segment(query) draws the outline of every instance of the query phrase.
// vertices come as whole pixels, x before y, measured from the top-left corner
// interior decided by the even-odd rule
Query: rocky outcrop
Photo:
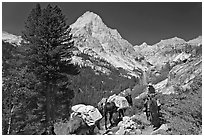
[[[168,83],[166,84],[171,85],[177,85],[181,86],[185,91],[188,88],[190,88],[190,86],[195,78],[201,76],[202,76],[202,57],[200,57],[196,59],[188,62],[188,63],[181,64],[176,66],[173,68],[172,69],[169,74],[168,79]]]
[[[143,71],[143,67],[138,61],[134,61],[137,55],[134,50],[132,45],[126,40],[124,40],[121,36],[117,31],[118,30],[108,28],[103,22],[101,18],[96,14],[92,12],[87,12],[77,19],[77,21],[70,26],[72,29],[71,33],[73,34],[75,40],[75,44],[83,54],[87,50],[86,54],[91,55],[95,54],[94,56],[104,59],[108,62],[114,66],[120,68],[118,67],[128,70],[133,75],[139,76],[133,72],[133,69],[137,70],[138,69],[142,69]]]
[[[173,63],[175,66],[175,59],[180,58],[184,56],[188,56],[187,58],[191,55],[187,53],[189,52],[193,52],[191,51],[196,47],[200,46],[202,43],[202,36],[198,36],[200,37],[194,39],[187,42],[184,40],[180,38],[176,37],[164,40],[161,40],[160,42],[153,45],[148,45],[145,43],[144,43],[139,46],[134,46],[135,51],[138,55],[139,52],[141,56],[144,56],[144,59],[151,64],[155,66],[156,66],[157,70],[159,70],[165,65],[169,62],[169,63]],[[185,55],[184,54],[185,52]]]
[[[184,91],[191,88],[191,85],[196,78],[202,76],[202,57],[199,57],[186,63],[181,64],[177,65],[171,69],[170,74],[169,72],[168,78],[160,82],[155,85],[155,88],[157,92],[162,92],[160,93],[167,94],[176,93],[175,88],[179,88],[183,90]]]
[[[170,129],[168,125],[166,124],[162,124],[158,129],[153,131],[152,133],[151,131],[151,135],[156,135],[160,134],[164,135],[168,133],[165,131],[168,131]]]
[[[140,127],[141,129],[141,126],[137,124],[137,123],[132,120],[132,117],[125,116],[124,118],[123,116],[123,120],[118,123],[117,127],[117,131],[113,132],[112,133],[116,135],[138,135],[142,133]]]

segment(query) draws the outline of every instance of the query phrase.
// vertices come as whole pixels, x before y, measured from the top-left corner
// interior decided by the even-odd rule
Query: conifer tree
[[[76,75],[79,73],[78,68],[71,63],[72,52],[74,48],[74,42],[70,33],[70,29],[66,22],[65,16],[62,13],[61,9],[57,6],[53,7],[49,4],[45,9],[41,9],[40,5],[38,3],[35,8],[31,11],[25,24],[25,29],[22,36],[25,41],[21,49],[22,55],[24,55],[24,65],[27,66],[29,73],[33,73],[35,75],[38,82],[35,86],[35,90],[38,94],[36,101],[39,105],[35,112],[40,114],[45,115],[45,120],[46,126],[50,126],[54,120],[58,119],[56,118],[68,117],[70,101],[74,95],[73,91],[69,87],[69,75]]]

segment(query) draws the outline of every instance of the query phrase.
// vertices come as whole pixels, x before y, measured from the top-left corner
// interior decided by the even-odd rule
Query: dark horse
[[[117,113],[118,112],[119,114],[119,119],[120,119],[124,117],[124,113],[125,109],[120,109],[118,110],[118,108],[114,102],[107,102],[107,97],[105,103],[102,107],[100,106],[99,110],[103,115],[105,118],[105,128],[107,131],[107,116],[109,112],[109,121],[112,127],[113,124],[112,119],[113,113]],[[130,94],[129,94],[125,97],[130,106],[134,105],[133,104],[132,98]]]
[[[145,104],[146,110],[147,121],[148,119],[155,128],[156,128],[160,126],[159,111],[159,107],[156,100],[150,96],[148,96]]]

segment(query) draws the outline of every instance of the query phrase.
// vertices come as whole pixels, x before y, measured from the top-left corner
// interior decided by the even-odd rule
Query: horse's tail
[[[103,110],[104,110],[106,105],[108,102],[108,98],[105,98],[105,103],[103,105]]]
[[[125,97],[130,106],[133,106],[133,101],[131,95],[129,95]]]

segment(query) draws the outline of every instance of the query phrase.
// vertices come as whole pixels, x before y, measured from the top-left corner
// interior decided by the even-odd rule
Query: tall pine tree
[[[22,36],[25,41],[21,49],[22,55],[24,55],[24,66],[28,67],[28,72],[34,74],[38,82],[35,86],[35,91],[38,95],[35,101],[37,102],[38,106],[35,112],[45,116],[45,120],[46,126],[51,125],[56,119],[60,118],[64,118],[68,117],[70,104],[70,100],[74,97],[73,89],[72,91],[69,87],[69,75],[76,75],[79,73],[78,68],[71,63],[72,52],[74,48],[74,42],[70,33],[70,29],[66,22],[65,16],[62,13],[62,12],[58,6],[53,7],[49,4],[45,9],[41,9],[40,5],[38,3],[35,8],[31,11],[25,24],[25,29]]]

